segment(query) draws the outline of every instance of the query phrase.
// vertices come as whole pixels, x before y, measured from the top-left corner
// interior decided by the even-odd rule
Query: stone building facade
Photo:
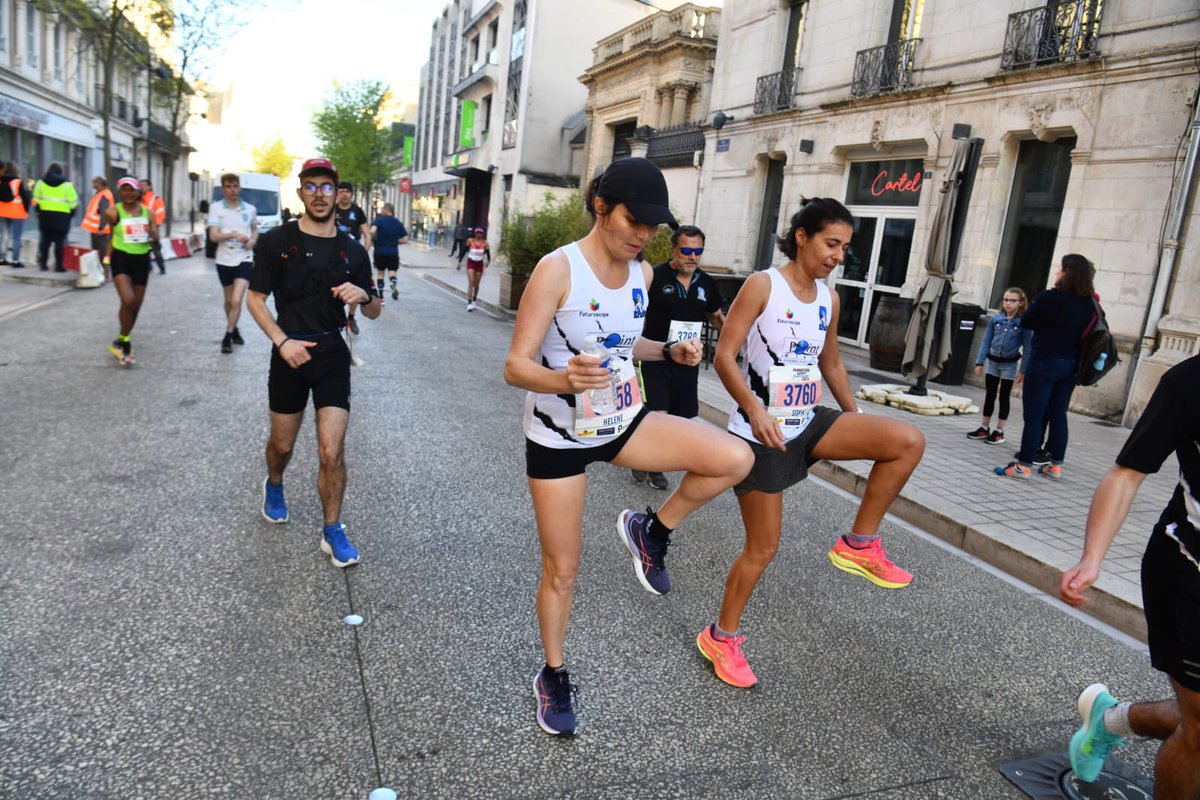
[[[1052,269],[1065,253],[1083,253],[1097,265],[1096,284],[1121,351],[1122,365],[1096,387],[1075,392],[1078,410],[1133,420],[1164,369],[1200,349],[1200,247],[1194,206],[1185,213],[1178,247],[1162,238],[1181,189],[1179,177],[1200,86],[1195,50],[1200,37],[1200,9],[1193,0],[1005,0],[855,0],[821,4],[805,0],[744,0],[724,8],[710,106],[728,120],[723,128],[707,127],[697,221],[708,233],[706,262],[746,273],[782,260],[771,241],[804,196],[832,196],[846,203],[859,220],[850,258],[831,279],[843,306],[839,335],[847,345],[867,346],[875,308],[886,295],[913,296],[919,284],[937,191],[957,135],[983,139],[955,277],[958,300],[994,309],[1005,287],[1018,284],[1032,294],[1052,283]],[[1163,250],[1179,253],[1168,275],[1159,268]]]

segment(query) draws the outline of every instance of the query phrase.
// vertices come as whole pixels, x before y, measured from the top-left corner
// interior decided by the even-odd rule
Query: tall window
[[[509,73],[505,98],[505,115],[502,142],[502,148],[516,147],[523,60],[525,49],[526,19],[527,6],[525,0],[515,0],[513,8],[512,41],[510,52]]]
[[[1005,289],[1010,286],[1020,286],[1030,298],[1045,288],[1049,276],[1070,174],[1070,153],[1077,141],[1073,136],[1049,143],[1031,140],[1021,142],[990,302],[991,307],[997,307]]]
[[[923,13],[924,0],[894,0],[892,14],[887,41],[888,43],[919,38]]]
[[[492,109],[493,96],[490,93],[481,100],[481,114],[482,112],[481,131],[482,134],[487,134],[490,129],[490,121]]]
[[[38,15],[36,4],[31,1],[26,3],[25,16],[25,41],[26,61],[27,65],[35,67],[38,65],[37,33]]]
[[[8,32],[8,4],[7,0],[0,0],[0,50],[8,50],[8,44],[7,40]]]
[[[807,14],[808,0],[789,0],[789,18],[782,70],[786,72],[794,69],[798,66],[800,49],[802,42],[804,25]]]
[[[53,74],[55,80],[63,80],[63,56],[64,44],[63,40],[64,34],[62,22],[61,21],[54,23],[52,37],[52,54]]]

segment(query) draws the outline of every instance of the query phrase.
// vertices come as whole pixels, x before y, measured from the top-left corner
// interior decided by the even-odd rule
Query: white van
[[[242,200],[254,206],[257,213],[260,234],[265,232],[282,224],[280,198],[280,179],[275,175],[255,173],[238,173],[241,190],[240,196]],[[212,205],[225,201],[218,181],[213,188]]]
[[[259,234],[263,233],[282,224],[280,197],[280,180],[276,175],[256,173],[238,173],[241,190],[240,198],[255,207],[258,219]],[[218,179],[212,190],[212,206],[224,202],[224,196]],[[207,258],[215,258],[217,243],[209,241],[206,227],[205,236],[205,252]]]

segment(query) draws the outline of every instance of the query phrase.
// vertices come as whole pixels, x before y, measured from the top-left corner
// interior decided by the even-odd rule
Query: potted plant
[[[516,309],[532,271],[540,259],[561,246],[585,236],[592,226],[578,192],[559,198],[548,192],[544,196],[542,205],[529,215],[506,214],[502,222],[501,239],[498,251],[508,268],[500,273],[500,304],[506,308]]]

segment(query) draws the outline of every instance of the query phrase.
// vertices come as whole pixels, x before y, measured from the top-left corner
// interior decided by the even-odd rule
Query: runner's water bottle
[[[1103,371],[1108,357],[1107,352],[1101,352],[1093,363],[1093,368],[1097,371]]]
[[[587,390],[589,404],[594,412],[601,415],[606,415],[614,413],[616,409],[614,390],[611,375],[611,354],[602,342],[591,340],[584,343],[583,353],[590,356],[594,356],[601,359],[599,366],[610,369],[610,383],[603,389],[593,389]]]

